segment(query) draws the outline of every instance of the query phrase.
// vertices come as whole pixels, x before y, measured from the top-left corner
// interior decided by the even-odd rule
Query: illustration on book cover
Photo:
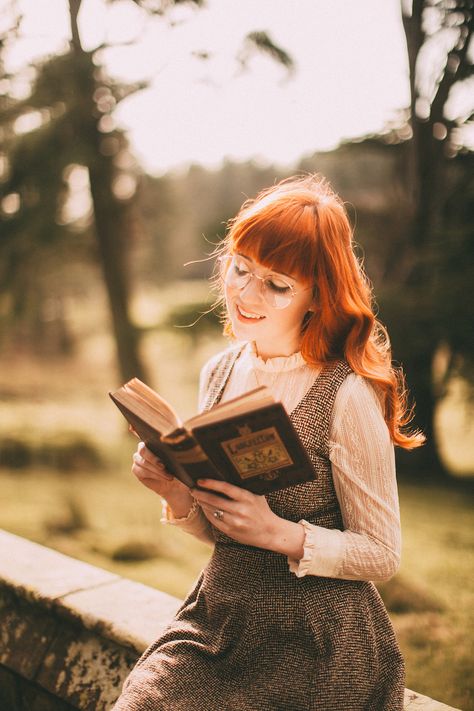
[[[293,462],[275,427],[270,427],[253,433],[249,427],[239,427],[240,436],[221,443],[224,450],[242,479],[254,477],[267,472],[262,478],[271,479],[278,477],[277,471],[268,471],[269,467],[274,470],[284,467],[291,466]]]

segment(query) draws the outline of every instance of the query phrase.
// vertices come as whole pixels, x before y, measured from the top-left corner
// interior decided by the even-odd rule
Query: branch
[[[71,28],[72,40],[72,45],[75,51],[79,53],[83,53],[78,27],[77,17],[83,0],[69,0],[70,24]]]
[[[151,83],[145,80],[137,83],[125,85],[123,84],[114,84],[109,81],[108,85],[117,104],[132,95],[138,92],[150,87]]]
[[[136,5],[151,15],[163,16],[171,8],[176,5],[190,4],[201,8],[205,3],[205,0],[132,0]],[[113,2],[115,0],[109,0],[109,2]]]
[[[457,80],[459,69],[466,66],[467,53],[474,26],[474,13],[470,12],[467,9],[464,13],[464,20],[460,28],[460,34],[462,38],[463,28],[466,28],[465,37],[462,46],[458,48],[458,43],[453,50],[448,53],[446,66],[431,106],[431,122],[444,121],[443,111],[451,88]],[[454,71],[449,68],[454,66]]]
[[[416,63],[419,52],[425,40],[425,34],[422,27],[423,0],[413,0],[412,12],[410,16],[406,15],[403,9],[403,0],[402,1],[402,21],[406,40],[409,65],[409,72],[411,99],[411,113],[414,120],[416,116],[415,110],[416,98],[417,99],[415,82],[416,72]]]
[[[244,40],[244,46],[242,50],[238,55],[238,59],[243,69],[245,69],[247,65],[249,57],[253,54],[255,50],[263,52],[282,65],[291,73],[294,68],[294,63],[292,58],[287,52],[272,41],[267,32],[263,31],[255,31],[247,34]]]

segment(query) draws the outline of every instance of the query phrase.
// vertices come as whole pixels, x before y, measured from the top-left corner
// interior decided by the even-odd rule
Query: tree
[[[442,383],[446,383],[456,370],[465,372],[472,363],[473,337],[468,325],[474,316],[469,299],[461,296],[463,289],[471,290],[472,268],[468,266],[472,248],[466,216],[473,189],[472,177],[473,155],[465,146],[468,136],[466,129],[472,125],[473,105],[456,110],[456,97],[461,92],[468,94],[473,79],[472,34],[474,17],[472,0],[415,0],[402,3],[402,13],[407,45],[410,75],[411,98],[410,115],[411,139],[403,143],[401,152],[406,212],[405,234],[398,242],[390,269],[391,290],[386,288],[382,305],[394,338],[395,350],[404,364],[416,402],[417,412],[416,421],[427,434],[427,445],[403,461],[422,473],[433,475],[444,471],[437,445],[434,424],[435,406],[443,392]],[[443,377],[433,378],[434,360],[441,346],[448,352]],[[466,319],[459,319],[459,313],[464,307]],[[462,299],[456,299],[452,286],[457,283],[455,290]],[[404,290],[396,292],[398,282]]]
[[[0,121],[4,126],[10,122],[4,149],[10,163],[9,175],[4,185],[7,206],[17,200],[17,209],[4,211],[0,218],[5,222],[12,237],[2,251],[9,252],[11,263],[15,266],[17,228],[21,230],[25,245],[25,255],[33,244],[38,247],[47,243],[48,239],[37,242],[30,237],[29,220],[33,214],[28,208],[26,196],[33,180],[37,197],[40,190],[41,178],[37,158],[41,153],[50,155],[45,172],[50,183],[48,197],[50,205],[49,215],[42,209],[46,233],[48,223],[51,234],[55,234],[58,240],[64,237],[65,231],[59,228],[54,218],[64,196],[63,172],[70,162],[87,167],[93,208],[93,232],[96,238],[97,252],[107,290],[122,379],[128,379],[133,375],[144,376],[138,349],[140,332],[133,324],[129,313],[130,293],[128,254],[133,233],[133,199],[119,195],[118,187],[123,173],[120,158],[126,146],[124,134],[113,127],[112,113],[118,102],[144,87],[144,83],[127,86],[115,82],[97,62],[97,49],[88,53],[82,46],[77,19],[83,0],[68,0],[71,20],[71,35],[70,50],[64,55],[50,59],[39,67],[31,95],[24,101],[10,101],[0,117]],[[280,48],[276,47],[265,32],[253,32],[246,37],[239,61],[244,67],[252,51],[264,51],[289,69],[292,65],[291,58]],[[178,4],[203,5],[202,0],[130,0],[148,17],[162,17]],[[30,113],[33,107],[43,118],[37,131],[30,131],[26,137],[16,135],[11,129],[11,121],[23,113]],[[28,161],[17,159],[26,152]],[[204,52],[200,59],[207,59]],[[62,107],[58,114],[56,106]],[[108,0],[109,4],[118,0]],[[42,202],[36,199],[37,206]]]

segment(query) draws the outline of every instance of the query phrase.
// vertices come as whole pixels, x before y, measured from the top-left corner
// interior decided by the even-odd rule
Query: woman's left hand
[[[200,487],[205,487],[207,491],[195,488],[191,492],[201,507],[206,517],[211,524],[230,537],[240,543],[267,549],[271,549],[278,527],[278,523],[282,521],[270,508],[264,496],[255,494],[226,482],[210,479],[201,479],[197,482]],[[222,516],[217,518],[214,514],[222,511]],[[230,498],[226,499],[218,494],[223,494]]]

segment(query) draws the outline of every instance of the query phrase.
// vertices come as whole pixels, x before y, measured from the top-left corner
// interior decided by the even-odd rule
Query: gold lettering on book
[[[221,444],[226,454],[242,479],[246,479],[264,474],[268,475],[273,470],[292,465],[293,461],[283,443],[275,427],[271,427],[222,442]]]

